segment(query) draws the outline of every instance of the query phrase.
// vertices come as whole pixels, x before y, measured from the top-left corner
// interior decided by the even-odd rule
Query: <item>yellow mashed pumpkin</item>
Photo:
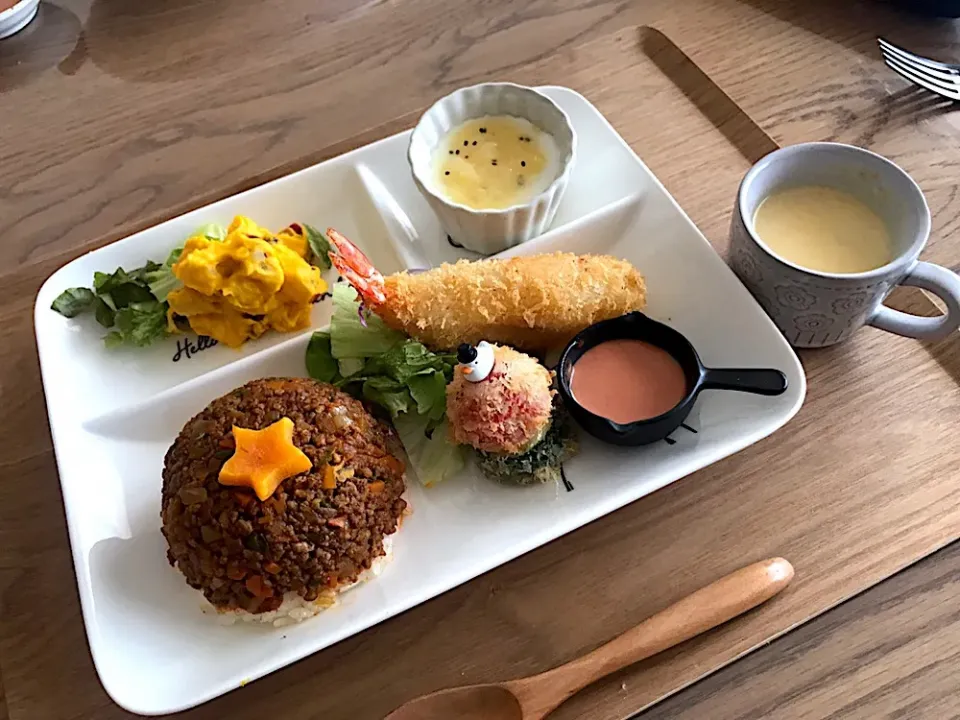
[[[310,248],[302,227],[294,224],[274,236],[247,217],[237,216],[231,224],[223,241],[212,240],[202,235],[187,239],[179,261],[172,266],[173,273],[183,284],[182,288],[170,292],[167,298],[170,308],[168,320],[172,330],[176,316],[186,317],[193,332],[211,337],[231,347],[240,347],[246,340],[258,337],[270,329],[286,332],[304,329],[310,326],[312,304],[328,289],[319,269],[306,261]]]

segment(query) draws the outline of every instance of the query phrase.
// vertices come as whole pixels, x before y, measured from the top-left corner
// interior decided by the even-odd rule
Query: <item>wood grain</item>
[[[786,587],[794,576],[794,568],[784,558],[770,558],[737,570],[690,594],[591,652],[568,663],[535,676],[504,683],[519,701],[525,717],[538,718],[545,716],[577,691],[628,666],[647,659],[731,620],[769,600]]]
[[[960,658],[960,617],[955,600],[960,592],[960,544],[956,543],[679,694],[636,716],[638,720],[811,720],[826,718],[849,720],[955,720],[960,717],[960,683],[956,671]]]
[[[503,720],[541,720],[582,688],[640,661],[651,657],[731,620],[769,600],[786,587],[794,576],[794,568],[784,558],[770,558],[739,569],[697,590],[643,621],[588,654],[541,673],[492,684],[473,684],[445,689],[413,699],[389,714],[385,720],[449,720],[453,718]]]
[[[362,130],[416,109],[452,87],[488,77],[569,84],[587,94],[611,119],[722,251],[735,184],[749,162],[770,147],[770,140],[670,54],[659,58],[687,95],[644,58],[631,31],[605,37],[621,25],[654,20],[781,142],[824,137],[866,143],[898,160],[920,180],[934,210],[935,235],[927,256],[957,267],[960,248],[948,238],[958,223],[956,127],[951,117],[884,71],[868,49],[877,32],[921,50],[946,49],[954,27],[915,21],[872,3],[835,4],[718,0],[683,3],[513,2],[379,3],[290,1],[282,13],[253,0],[149,2],[65,0],[44,5],[44,15],[17,44],[0,43],[0,106],[6,132],[23,142],[0,145],[0,206],[7,262],[0,272],[0,390],[5,411],[0,439],[0,659],[11,718],[126,718],[97,685],[83,637],[31,336],[32,297],[44,276],[71,257],[146,224],[279,174]],[[960,511],[951,444],[957,435],[960,351],[955,340],[928,347],[867,330],[845,347],[803,355],[810,384],[808,403],[788,431],[385,624],[189,714],[189,718],[258,717],[282,707],[286,718],[375,717],[407,697],[442,685],[532,673],[589,649],[719,574],[765,555],[784,554],[797,565],[797,584],[768,607],[681,649],[580,694],[558,717],[621,718],[871,584],[956,537]],[[682,123],[657,109],[682,110]],[[900,299],[926,309],[915,294]]]

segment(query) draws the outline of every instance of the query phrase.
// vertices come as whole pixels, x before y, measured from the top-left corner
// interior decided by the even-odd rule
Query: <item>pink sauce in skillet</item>
[[[631,339],[617,339],[604,342],[588,350],[575,362],[571,371],[570,389],[573,396],[581,406],[593,413],[621,424],[650,419],[671,410],[686,396],[688,389],[685,375],[681,366],[668,352],[650,343]]]

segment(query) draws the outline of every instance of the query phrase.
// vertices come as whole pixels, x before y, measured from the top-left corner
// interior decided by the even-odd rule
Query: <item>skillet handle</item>
[[[783,394],[786,390],[788,383],[786,376],[781,371],[773,369],[706,369],[702,386],[703,389],[733,390],[771,396]]]

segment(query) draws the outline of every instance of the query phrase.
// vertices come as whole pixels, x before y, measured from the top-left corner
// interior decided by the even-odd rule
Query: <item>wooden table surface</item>
[[[257,84],[282,85],[285,71],[283,37],[294,43],[301,23],[330,23],[330,45],[316,49],[325,58],[314,81],[343,104],[342,116],[318,118],[336,139],[421,106],[440,86],[500,72],[628,25],[669,18],[675,39],[725,87],[750,87],[748,111],[774,107],[762,119],[767,129],[791,135],[806,123],[815,128],[824,113],[866,145],[891,116],[864,117],[856,99],[830,81],[841,74],[830,61],[804,92],[784,92],[776,72],[811,47],[836,46],[836,63],[877,63],[873,37],[880,34],[924,52],[950,58],[957,33],[954,23],[917,20],[878,3],[778,2],[771,0],[702,0],[633,2],[606,0],[533,1],[520,6],[506,1],[429,3],[425,0],[292,2],[286,6],[300,14],[271,20],[275,42],[259,44],[257,30],[231,20],[230,5],[216,0],[142,0],[134,4],[113,0],[59,0],[44,6],[42,32],[0,44],[0,118],[53,106],[62,112],[110,90],[111,83],[132,83],[155,99],[168,91],[165,81],[202,75],[214,56],[221,67],[225,56],[257,78],[251,87],[237,87],[235,130],[253,145],[283,157],[289,130],[274,109],[257,104]],[[647,712],[644,717],[736,718],[864,717],[946,718],[960,716],[960,683],[955,672],[960,636],[954,598],[960,586],[960,548],[950,547]],[[111,128],[121,126],[129,112],[119,100],[103,125],[102,142],[87,149],[105,176],[84,177],[88,164],[59,164],[58,149],[72,140],[69,131],[40,147],[22,148],[6,135],[0,149],[0,170],[23,162],[37,168],[31,180],[12,188],[0,176],[0,218],[14,227],[5,240],[9,260],[0,272],[0,318],[29,311],[36,288],[21,280],[18,269],[58,261],[64,248],[83,249],[96,239],[86,228],[140,224],[155,208],[181,204],[163,184],[135,188],[108,203],[97,194],[99,185],[124,174],[122,165],[111,166]],[[35,363],[33,347],[4,347],[0,395],[5,413],[20,407],[15,370]],[[788,47],[757,44],[758,62],[738,68],[751,35],[745,31],[744,16],[754,28],[793,25],[804,39]],[[92,61],[103,71],[91,86],[70,86],[72,95],[52,96],[41,93],[44,78],[55,72],[68,77]],[[40,217],[47,208],[34,202],[44,185],[43,202],[75,204],[77,223],[56,229],[55,237],[38,237],[32,228],[48,230]],[[200,169],[192,201],[224,193],[239,168]],[[0,439],[2,482],[17,482],[11,475],[41,461],[5,438]],[[196,45],[187,53],[161,53],[166,27],[182,27],[184,16],[197,23]],[[164,147],[182,137],[146,137],[138,150],[162,167]],[[375,93],[399,81],[407,84],[410,96],[389,107]],[[205,98],[182,93],[169,99],[171,110],[202,107]],[[0,564],[0,587],[27,581],[13,565]],[[194,133],[197,144],[214,142],[197,123],[165,132]],[[918,98],[916,112],[943,113],[943,106]],[[404,75],[411,68],[427,66],[435,72],[430,78]],[[60,717],[92,717],[62,706]],[[378,78],[356,90],[356,80],[365,74]],[[154,52],[135,53],[137,42],[149,43]],[[393,76],[377,71],[388,62],[396,65]],[[14,720],[25,717],[12,702],[9,712]],[[941,224],[940,242],[955,225]],[[930,163],[937,162],[937,147],[929,147]],[[952,198],[956,186],[936,188]],[[63,582],[73,583],[66,565]],[[0,702],[0,720],[8,714]]]

